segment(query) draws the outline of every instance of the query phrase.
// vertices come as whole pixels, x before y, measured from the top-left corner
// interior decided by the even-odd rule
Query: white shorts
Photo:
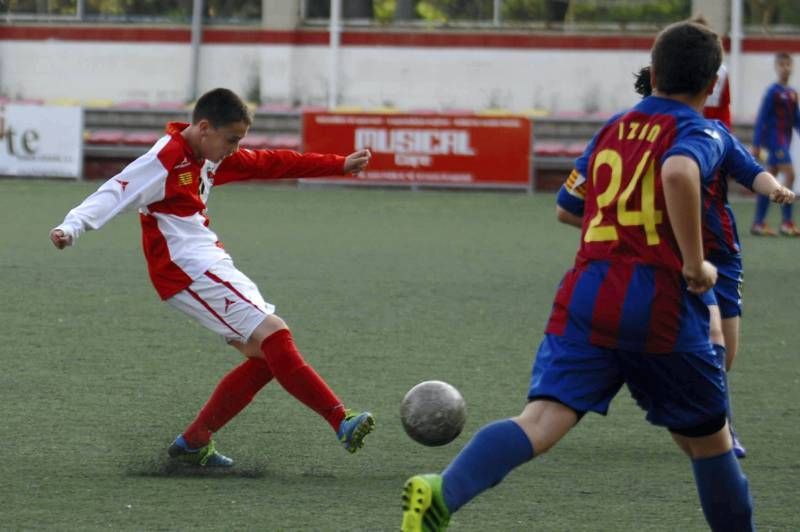
[[[245,275],[236,269],[232,261],[226,259],[215,264],[187,288],[167,300],[170,305],[196,319],[205,327],[221,336],[227,341],[247,342],[255,328],[269,315],[274,313],[275,307],[265,301],[254,283]]]

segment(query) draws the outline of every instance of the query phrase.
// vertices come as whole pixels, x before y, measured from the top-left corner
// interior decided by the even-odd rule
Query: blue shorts
[[[528,399],[554,399],[580,413],[591,411],[606,415],[611,401],[625,383],[639,406],[647,412],[646,418],[650,423],[677,431],[703,425],[725,415],[727,398],[723,362],[709,344],[707,351],[691,353],[649,354],[604,348],[582,343],[571,342],[563,337],[547,334],[541,343],[533,366]]]
[[[711,257],[707,259],[717,267],[718,274],[718,278],[713,290],[722,318],[725,319],[741,316],[742,312],[742,294],[743,272],[742,258],[738,255],[733,256],[717,257]]]
[[[788,165],[792,163],[791,155],[789,146],[778,145],[773,147],[767,147],[768,152],[766,161],[768,166]]]

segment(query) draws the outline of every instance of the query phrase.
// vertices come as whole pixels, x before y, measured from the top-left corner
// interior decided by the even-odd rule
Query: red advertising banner
[[[457,186],[514,187],[529,188],[531,184],[531,121],[525,117],[497,116],[402,114],[366,114],[317,112],[306,112],[303,116],[303,150],[313,152],[348,154],[363,148],[371,149],[373,157],[367,170],[358,176],[346,176],[337,179],[378,184],[427,184]]]

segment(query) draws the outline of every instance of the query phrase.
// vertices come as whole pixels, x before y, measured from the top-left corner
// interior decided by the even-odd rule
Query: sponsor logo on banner
[[[314,152],[329,152],[345,154],[362,149],[370,149],[373,157],[368,168],[356,176],[346,176],[341,179],[380,183],[393,182],[530,187],[530,165],[531,123],[524,117],[494,117],[451,115],[358,114],[320,113],[309,112],[303,116],[304,150]]]
[[[403,129],[356,128],[355,133],[355,150],[369,148],[374,154],[381,153],[393,154],[396,166],[421,167],[430,167],[433,163],[433,155],[451,155],[474,156],[475,152],[470,145],[470,134],[468,130]]]
[[[57,107],[13,104],[0,107],[0,175],[19,176],[64,177],[80,177],[82,172],[83,144],[83,118],[82,109],[78,107]]]

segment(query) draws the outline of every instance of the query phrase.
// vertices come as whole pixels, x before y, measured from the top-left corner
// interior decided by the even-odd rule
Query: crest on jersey
[[[586,187],[586,178],[581,174],[577,170],[573,169],[568,178],[565,184],[566,190],[572,195],[581,199],[585,199]]]
[[[182,186],[190,185],[193,181],[193,176],[192,172],[185,172],[178,175],[178,184]]]

